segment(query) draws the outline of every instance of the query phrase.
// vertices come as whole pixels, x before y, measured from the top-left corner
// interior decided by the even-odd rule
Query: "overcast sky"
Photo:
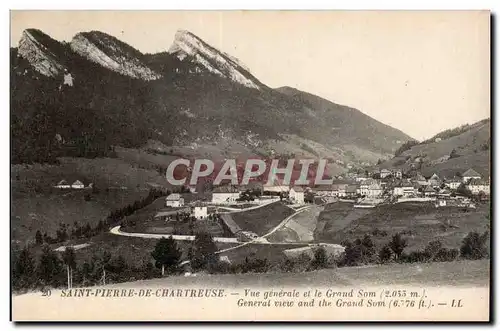
[[[177,29],[189,30],[213,46],[238,58],[247,65],[255,76],[270,87],[291,86],[320,96],[335,102],[357,108],[375,119],[399,129],[417,139],[425,139],[445,129],[480,120],[490,116],[489,92],[490,88],[489,12],[296,12],[222,12],[126,11],[20,12],[11,13],[11,45],[16,46],[23,30],[27,28],[38,28],[56,39],[69,41],[76,32],[99,30],[115,36],[144,52],[168,51]]]

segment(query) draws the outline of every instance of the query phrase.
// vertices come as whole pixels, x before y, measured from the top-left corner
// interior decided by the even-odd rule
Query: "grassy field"
[[[319,286],[331,287],[348,286],[393,285],[436,286],[489,286],[490,260],[480,260],[475,261],[438,262],[425,264],[405,264],[377,265],[366,267],[350,267],[298,273],[234,274],[217,275],[199,274],[196,278],[179,276],[160,279],[145,280],[136,282],[119,284],[120,287],[148,288],[165,287],[176,287],[191,286],[195,281],[197,286],[208,286],[228,288],[259,287],[267,288],[272,287],[306,287]]]
[[[369,214],[372,210],[364,209],[354,209],[352,203],[340,202],[330,204],[326,205],[324,209],[320,214],[318,218],[317,226],[314,232],[314,236],[317,241],[321,241],[338,243],[338,238],[335,233],[337,233],[346,227],[352,222],[359,218]]]
[[[287,217],[293,214],[294,210],[280,202],[275,202],[260,208],[255,209],[248,211],[233,213],[231,215],[233,219],[240,228],[246,231],[251,231],[256,233],[259,235],[264,235],[276,226]]]
[[[345,239],[352,240],[363,237],[366,233],[371,234],[376,229],[387,232],[387,236],[372,236],[376,247],[380,248],[389,241],[392,235],[399,232],[408,240],[406,251],[421,249],[433,240],[440,240],[444,246],[451,248],[459,248],[462,240],[470,231],[484,232],[490,226],[487,217],[489,213],[489,205],[479,205],[476,210],[464,211],[459,208],[436,208],[431,204],[413,203],[404,203],[392,205],[386,205],[375,208],[365,215],[358,218],[343,227],[331,232],[324,231],[323,236],[332,242],[339,243]]]
[[[288,221],[283,227],[266,238],[272,242],[310,242],[314,241],[314,236],[315,230],[318,224],[318,216],[324,207],[321,206],[313,205],[307,209],[297,214]]]
[[[101,191],[98,193],[89,193],[89,190],[67,191],[56,191],[52,193],[39,193],[41,194],[21,192],[15,189],[12,191],[11,210],[11,229],[12,239],[21,243],[27,240],[34,240],[36,231],[46,232],[50,235],[54,236],[60,222],[73,226],[74,222],[78,222],[81,225],[88,223],[93,226],[108,215],[110,211],[120,208],[132,203],[137,200],[147,196],[148,191],[130,190],[117,190]],[[90,194],[90,201],[85,200],[85,194]]]
[[[227,256],[230,261],[234,264],[241,263],[245,262],[245,258],[254,259],[256,258],[261,259],[267,259],[268,262],[272,264],[278,263],[283,261],[286,257],[283,251],[287,249],[295,248],[305,246],[300,244],[279,245],[257,244],[249,244],[230,251],[219,254],[222,256]]]

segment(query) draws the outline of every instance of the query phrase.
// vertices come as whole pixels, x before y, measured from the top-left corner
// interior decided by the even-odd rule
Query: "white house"
[[[359,189],[359,194],[366,197],[378,197],[382,195],[383,191],[382,187],[379,181],[372,179],[371,179],[361,183]]]
[[[428,180],[429,185],[431,185],[433,187],[437,187],[441,185],[441,180],[438,175],[434,173]]]
[[[454,177],[450,179],[445,180],[445,186],[446,186],[450,189],[454,190],[458,189],[458,188],[462,182],[463,181],[459,178],[455,176],[456,177]]]
[[[219,186],[214,189],[212,193],[212,203],[217,204],[231,204],[236,202],[240,195],[240,191],[237,189],[231,186]]]
[[[477,195],[481,192],[482,192],[487,195],[490,195],[490,184],[485,180],[472,178],[469,182],[466,187],[473,193],[471,194]]]
[[[298,204],[304,204],[304,189],[301,187],[294,187],[290,189],[289,194],[289,198],[294,202]]]
[[[184,199],[177,193],[173,193],[169,195],[168,195],[165,200],[167,208],[168,207],[180,207],[184,206]]]
[[[462,181],[465,183],[469,182],[470,179],[481,179],[482,177],[479,173],[474,170],[475,169],[470,168],[462,174]]]
[[[311,191],[317,196],[328,196],[332,197],[334,196],[338,196],[339,192],[339,188],[338,185],[319,185],[317,186],[312,188]]]
[[[387,177],[393,174],[392,173],[390,170],[386,169],[382,169],[380,172],[380,178],[382,179]]]
[[[82,189],[86,186],[79,180],[76,180],[72,183],[71,188],[76,189]]]
[[[55,188],[66,189],[71,188],[71,185],[64,179],[63,179],[54,186]]]
[[[72,184],[70,184],[71,181],[67,181],[66,179],[62,179],[61,181],[57,183],[54,187],[56,188],[65,189],[84,189],[85,187],[85,185],[82,180],[77,179],[73,181],[72,180]],[[90,188],[92,188],[92,183],[91,183],[87,186]]]
[[[436,196],[436,192],[433,187],[429,185],[430,186],[425,187],[423,191],[424,198],[425,197],[434,197]]]
[[[395,196],[408,197],[415,196],[416,194],[416,190],[414,186],[411,182],[410,182],[406,180],[399,182],[393,189],[393,195]]]
[[[198,219],[205,219],[208,215],[207,207],[199,205],[200,206],[194,206],[193,211],[193,216]]]

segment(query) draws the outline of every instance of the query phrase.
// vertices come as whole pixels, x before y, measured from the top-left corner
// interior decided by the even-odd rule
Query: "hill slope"
[[[418,144],[403,152],[398,156],[377,166],[381,168],[399,167],[405,170],[416,169],[420,169],[424,175],[430,176],[435,172],[442,176],[452,176],[457,172],[462,172],[472,167],[487,177],[490,173],[490,140],[491,142],[490,130],[491,122],[489,118],[476,123],[440,133],[431,139],[422,143]]]

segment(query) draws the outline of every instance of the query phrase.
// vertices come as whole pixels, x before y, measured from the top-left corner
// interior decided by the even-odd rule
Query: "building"
[[[393,174],[392,173],[390,170],[386,169],[382,169],[380,172],[380,178],[383,179]]]
[[[86,187],[84,183],[87,182],[83,179],[76,179],[68,181],[69,180],[63,179],[57,183],[54,187],[56,188],[63,189],[83,189]],[[87,187],[91,189],[93,185],[92,183],[88,183]]]
[[[416,191],[417,191],[415,187],[410,181],[406,180],[402,180],[394,186],[393,190],[393,194],[394,196],[403,197],[411,197],[416,196]]]
[[[338,185],[318,185],[314,187],[311,190],[315,196],[333,197],[339,195],[339,190]]]
[[[402,179],[403,174],[401,170],[399,169],[394,169],[392,172],[392,173],[394,177],[394,178],[398,179]]]
[[[428,185],[431,185],[433,187],[438,187],[440,186],[442,182],[438,175],[434,173],[428,180]]]
[[[383,191],[383,189],[379,181],[372,179],[371,179],[361,183],[359,187],[359,191],[358,191],[361,196],[370,197],[378,197],[382,195]]]
[[[423,189],[423,193],[422,191],[424,197],[434,197],[436,196],[436,192],[434,188],[432,186],[428,185]]]
[[[217,204],[231,204],[237,202],[237,200],[240,196],[240,191],[234,187],[229,185],[227,186],[219,186],[214,189],[212,193],[212,203]]]
[[[472,194],[477,195],[481,192],[482,192],[486,195],[490,195],[490,185],[488,181],[474,178],[470,180],[466,186],[472,193]]]
[[[177,193],[172,193],[165,198],[166,206],[169,207],[180,207],[184,206],[184,199]]]
[[[475,169],[470,168],[462,174],[462,181],[463,183],[467,183],[472,179],[481,179],[482,177],[479,173],[474,170]]]
[[[289,198],[295,203],[300,204],[304,204],[304,189],[301,187],[292,187],[289,192]]]
[[[462,182],[462,179],[458,177],[454,176],[453,178],[449,179],[445,179],[444,183],[446,187],[447,187],[452,190],[454,190],[458,189],[458,188]]]
[[[56,188],[64,189],[68,189],[72,187],[71,186],[65,179],[63,179],[54,186]]]
[[[203,219],[207,218],[208,214],[208,210],[207,206],[197,205],[195,205],[192,209],[192,214],[195,218],[199,219]]]
[[[358,192],[358,185],[353,184],[348,184],[344,190],[345,194],[344,196],[347,198],[354,198],[357,196]]]

